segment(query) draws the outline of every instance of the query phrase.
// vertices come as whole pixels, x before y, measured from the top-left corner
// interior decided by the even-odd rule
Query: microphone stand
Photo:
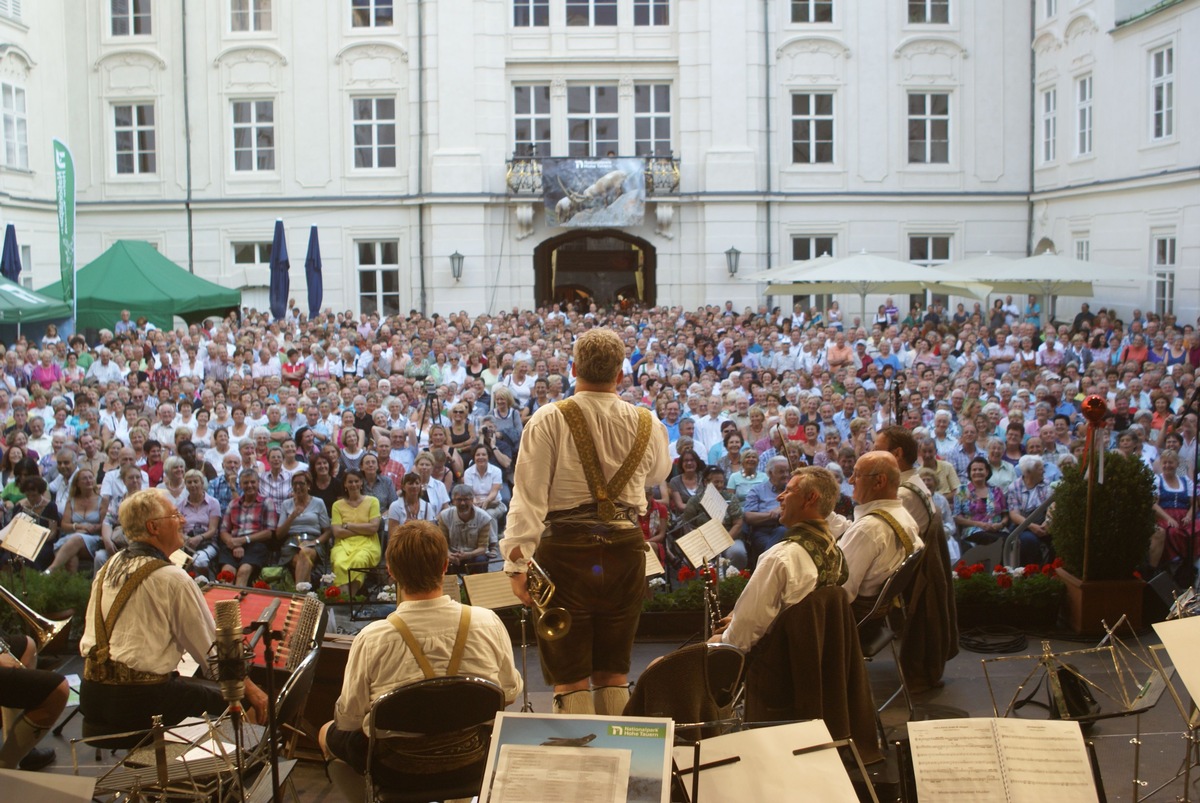
[[[283,639],[282,631],[272,629],[271,622],[279,606],[279,601],[277,600],[264,610],[258,620],[244,628],[244,634],[254,634],[248,647],[252,650],[259,638],[262,638],[264,648],[266,708],[268,724],[269,756],[272,784],[272,801],[277,803],[281,802],[278,763],[278,733],[277,729],[274,672],[275,657],[273,643]]]

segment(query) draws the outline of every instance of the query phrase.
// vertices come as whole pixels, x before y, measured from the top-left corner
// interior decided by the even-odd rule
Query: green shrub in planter
[[[1104,482],[1095,484],[1093,501],[1091,542],[1088,551],[1088,567],[1084,568],[1086,510],[1088,481],[1079,467],[1065,466],[1063,480],[1057,487],[1052,517],[1049,528],[1057,556],[1062,559],[1064,569],[1076,577],[1090,581],[1127,580],[1144,561],[1154,527],[1153,502],[1153,474],[1140,458],[1110,452],[1105,455]]]

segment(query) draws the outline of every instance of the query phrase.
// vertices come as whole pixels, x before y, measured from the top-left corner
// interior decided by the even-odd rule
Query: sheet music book
[[[9,524],[0,531],[0,546],[17,555],[31,561],[35,560],[45,544],[51,530],[36,523],[34,519],[23,513],[18,513]]]
[[[701,500],[701,504],[712,520],[723,524],[728,508],[728,503],[721,495],[714,485],[709,484],[706,488]]]
[[[700,741],[700,761],[702,766],[737,756],[737,762],[702,769],[699,774],[699,801],[820,801],[824,803],[855,803],[859,800],[837,750],[833,747],[793,756],[794,750],[828,743],[832,740],[823,720],[812,720],[737,732]],[[674,747],[675,762],[681,771],[693,767],[694,747],[687,745]],[[692,776],[688,773],[683,775],[683,785],[690,795]]]
[[[665,570],[659,559],[656,551],[652,548],[646,550],[645,567],[645,574],[647,578],[659,575],[665,574]]]
[[[723,526],[720,520],[715,518],[683,536],[676,539],[676,543],[684,554],[692,568],[700,568],[707,561],[719,555],[733,545],[733,541],[727,530]]]
[[[450,597],[454,602],[460,602],[460,579],[458,575],[450,574],[443,575],[442,589],[444,594]]]
[[[917,792],[922,803],[957,803],[968,800],[984,803],[1041,803],[1051,799],[1057,803],[1096,803],[1098,797],[1089,760],[1078,721],[1026,720],[1011,718],[968,718],[909,722],[908,727]]]
[[[491,572],[487,573],[462,575],[462,580],[466,590],[469,604],[494,610],[524,605],[520,599],[513,593],[509,577],[501,572]]]

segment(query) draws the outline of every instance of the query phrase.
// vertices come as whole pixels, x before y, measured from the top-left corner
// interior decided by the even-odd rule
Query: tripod
[[[417,433],[418,440],[424,430],[427,420],[431,422],[436,421],[440,424],[444,413],[444,406],[437,394],[433,381],[427,377],[423,381],[425,393],[425,398],[421,406],[421,412],[418,424]]]

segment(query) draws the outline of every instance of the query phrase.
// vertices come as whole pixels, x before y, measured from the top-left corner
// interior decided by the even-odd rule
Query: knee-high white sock
[[[570,692],[555,694],[553,700],[553,712],[557,714],[592,714],[596,713],[593,703],[591,692],[585,689]]]
[[[20,716],[9,731],[5,733],[4,743],[0,750],[0,768],[15,769],[20,761],[38,742],[49,729],[35,725],[24,716]]]
[[[592,692],[594,707],[597,714],[611,716],[621,715],[630,697],[628,685],[620,686],[603,686],[594,688]]]
[[[335,759],[328,764],[328,773],[334,784],[346,800],[355,803],[366,800],[365,782],[364,776],[360,775],[347,763],[339,759]]]
[[[7,707],[0,708],[0,714],[2,714],[2,732],[4,740],[7,740],[8,734],[23,713],[23,709]]]

